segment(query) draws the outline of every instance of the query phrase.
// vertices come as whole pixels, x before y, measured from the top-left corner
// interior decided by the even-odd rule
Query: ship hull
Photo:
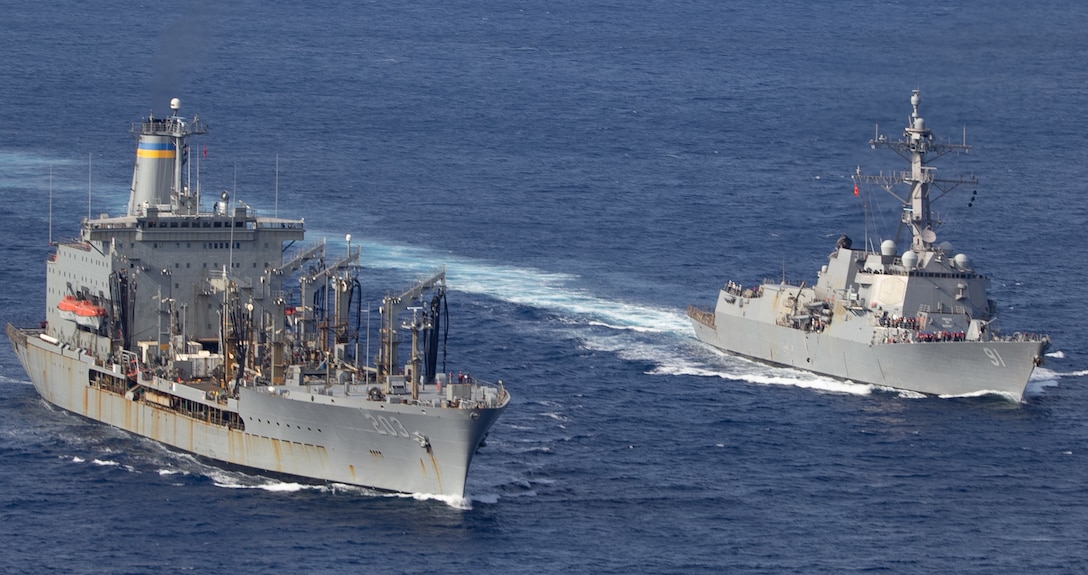
[[[123,378],[119,366],[101,365],[78,349],[56,345],[8,328],[15,352],[40,396],[57,407],[206,458],[249,468],[321,481],[335,482],[389,491],[463,497],[468,469],[475,451],[505,407],[470,410],[431,409],[415,405],[374,402],[365,407],[361,398],[308,394],[306,388],[277,388],[274,393],[258,388],[243,388],[238,400],[230,400],[231,413],[237,413],[244,426],[229,425],[192,417],[162,406],[88,384],[97,374]],[[159,380],[160,385],[171,386],[170,382]]]
[[[874,342],[864,320],[842,321],[823,332],[805,331],[775,324],[771,310],[760,310],[758,305],[740,306],[725,304],[715,312],[713,322],[705,322],[693,317],[692,322],[698,339],[721,350],[764,362],[796,368],[839,379],[940,396],[958,396],[985,393],[999,393],[1017,401],[1021,400],[1029,377],[1047,345],[1045,340],[946,341],[941,342],[893,343]]]
[[[958,396],[994,392],[1020,401],[1034,367],[1040,364],[1050,338],[1037,334],[1002,335],[995,324],[997,304],[986,295],[991,279],[975,270],[967,254],[955,251],[950,241],[938,241],[939,219],[934,218],[930,206],[959,185],[976,183],[975,178],[939,178],[930,162],[952,152],[966,153],[970,146],[939,141],[919,114],[920,92],[914,89],[911,99],[912,114],[900,140],[877,134],[870,147],[890,150],[909,163],[909,170],[871,175],[853,174],[854,194],[859,195],[859,183],[876,184],[901,201],[899,231],[910,230],[911,238],[906,250],[897,239],[883,239],[878,249],[866,234],[866,248],[853,250],[851,238],[841,234],[813,284],[766,281],[751,289],[729,280],[721,291],[713,313],[692,307],[688,311],[699,339],[720,349],[752,358],[848,380],[935,395]],[[902,184],[910,188],[906,194],[892,189]],[[931,198],[931,189],[941,193]]]

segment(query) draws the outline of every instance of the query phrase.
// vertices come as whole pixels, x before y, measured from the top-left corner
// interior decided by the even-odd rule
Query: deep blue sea
[[[8,345],[0,347],[0,572],[84,574],[203,573],[1085,573],[1088,569],[1088,331],[1082,297],[1088,288],[1085,191],[1088,180],[1088,4],[1077,0],[968,2],[827,0],[772,2],[594,0],[398,2],[0,2],[0,319],[26,325],[44,318],[44,265],[49,239],[75,236],[81,216],[125,210],[135,149],[129,126],[175,98],[210,125],[200,169],[203,189],[227,190],[262,213],[305,217],[311,238],[364,245],[365,283],[377,297],[444,263],[451,287],[450,365],[505,382],[514,400],[473,463],[466,502],[393,496],[352,488],[304,485],[228,470],[54,409],[37,396]],[[878,189],[853,196],[849,175],[901,169],[899,160],[866,144],[876,131],[898,138],[908,118],[912,89],[922,90],[921,114],[940,137],[974,144],[971,154],[942,158],[940,175],[977,174],[980,184],[939,199],[941,234],[991,277],[1004,331],[1049,332],[1055,345],[1019,406],[995,397],[933,398],[845,383],[729,357],[695,342],[684,312],[689,303],[709,308],[726,279],[751,284],[767,277],[812,281],[840,233],[871,240],[894,235],[898,203]]]

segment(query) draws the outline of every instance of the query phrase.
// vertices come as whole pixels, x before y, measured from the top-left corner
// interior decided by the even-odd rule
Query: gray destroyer
[[[304,220],[261,216],[223,191],[209,210],[202,209],[199,187],[187,181],[189,138],[207,132],[201,119],[180,117],[176,98],[169,118],[148,117],[132,127],[139,140],[127,214],[84,219],[78,239],[54,243],[55,252],[46,262],[46,321],[32,329],[7,325],[7,334],[34,387],[45,400],[63,409],[213,460],[288,475],[390,491],[463,497],[470,461],[511,399],[501,381],[488,385],[465,373],[447,372],[437,356],[447,329],[444,270],[383,299],[374,354],[369,351],[370,331],[363,322],[358,246],[332,250],[323,242],[304,245]]]
[[[911,243],[900,254],[896,240],[883,240],[879,252],[853,248],[848,237],[842,236],[814,285],[767,282],[749,289],[729,281],[720,292],[713,312],[692,306],[687,310],[698,338],[716,348],[762,361],[797,368],[850,381],[943,396],[997,393],[1021,402],[1029,377],[1050,344],[1047,336],[1025,333],[1001,334],[994,324],[997,305],[986,297],[989,279],[975,271],[966,255],[953,253],[949,242],[937,243],[936,228],[940,225],[931,212],[931,204],[960,184],[975,183],[974,178],[939,179],[928,162],[951,152],[968,152],[968,145],[937,142],[918,112],[919,94],[916,90],[911,99],[913,110],[901,140],[878,136],[870,142],[873,148],[888,148],[910,163],[910,170],[884,175],[854,175],[854,183],[876,183],[902,202],[902,225],[911,231]],[[906,196],[896,195],[897,185],[909,188]]]

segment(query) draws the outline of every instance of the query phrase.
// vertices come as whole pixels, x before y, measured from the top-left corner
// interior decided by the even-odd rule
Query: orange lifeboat
[[[57,305],[61,317],[70,321],[75,321],[76,323],[97,329],[101,323],[101,319],[107,315],[106,311],[103,307],[95,305],[91,302],[87,300],[80,300],[72,296],[65,296]]]

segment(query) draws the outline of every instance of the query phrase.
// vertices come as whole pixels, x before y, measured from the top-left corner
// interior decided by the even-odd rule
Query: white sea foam
[[[460,510],[472,510],[472,498],[437,494],[416,493],[410,494],[392,493],[385,495],[389,497],[413,499],[419,501],[438,501],[444,503],[452,508]]]
[[[663,375],[680,375],[718,378],[743,381],[760,385],[783,385],[828,392],[856,395],[869,395],[879,387],[871,385],[839,380],[795,369],[770,366],[700,346],[696,349],[685,351],[678,348],[676,352],[662,359],[649,373]],[[897,390],[888,390],[894,393],[902,393]]]
[[[1014,395],[1009,393],[995,390],[981,390],[962,394],[944,394],[937,396],[943,399],[958,398],[972,398],[990,396],[999,396],[1007,398],[1010,401],[1015,401],[1016,399]]]
[[[1080,370],[1069,372],[1058,372],[1045,367],[1037,367],[1033,372],[1030,381],[1051,381],[1056,382],[1059,378],[1076,377],[1081,377],[1088,376],[1088,370]]]
[[[259,486],[259,488],[274,492],[296,492],[308,489],[314,489],[315,486],[306,485],[295,482],[273,482],[268,484]]]
[[[444,265],[447,270],[447,278],[451,290],[482,295],[514,304],[563,313],[576,324],[645,333],[674,333],[691,334],[690,325],[681,312],[635,303],[608,300],[594,295],[574,285],[579,278],[570,274],[504,265],[432,251],[424,248],[365,241],[352,243],[362,247],[365,265],[372,268],[402,270],[421,277]]]
[[[922,393],[914,391],[891,388],[881,386],[877,386],[877,388],[890,393],[895,393],[901,397],[907,399],[924,399],[929,396]]]
[[[210,473],[214,486],[231,489],[253,489],[276,493],[293,493],[305,490],[328,491],[329,487],[325,485],[312,485],[293,482],[287,482],[260,477],[247,476],[220,471]]]
[[[656,375],[688,375],[738,380],[765,385],[787,385],[837,393],[864,395],[872,394],[873,386],[840,381],[795,370],[780,369],[713,351],[695,341],[690,323],[683,311],[601,298],[576,286],[577,276],[497,264],[435,252],[422,248],[368,241],[354,242],[363,248],[366,265],[375,268],[405,270],[421,277],[443,265],[447,265],[447,278],[453,290],[482,295],[515,304],[556,312],[562,316],[560,321],[580,339],[586,349],[613,353],[624,360],[652,362],[655,366],[647,372]]]
[[[800,371],[786,370],[777,373],[772,368],[765,372],[756,372],[744,375],[732,375],[728,376],[753,383],[768,385],[786,385],[822,391],[855,395],[870,395],[874,389],[873,385],[841,381]]]
[[[786,385],[835,393],[867,395],[878,389],[907,398],[926,397],[921,394],[840,380],[791,369],[772,367],[717,351],[696,342],[688,319],[682,311],[601,298],[577,286],[579,277],[573,275],[504,265],[438,252],[424,248],[365,240],[353,242],[362,247],[367,267],[400,270],[423,277],[445,264],[451,289],[485,296],[510,303],[558,313],[560,323],[582,341],[585,349],[612,353],[624,360],[652,362],[655,366],[646,372],[652,375],[680,375],[738,380],[761,385]],[[1031,376],[1034,388],[1051,385],[1062,375],[1040,368]],[[1048,355],[1054,358],[1064,358],[1064,352],[1056,351]]]
[[[616,330],[627,330],[642,333],[659,333],[666,330],[658,328],[633,325],[626,326],[609,324],[601,321],[589,320],[586,325],[604,327]]]
[[[1037,367],[1032,373],[1029,380],[1045,380],[1056,379],[1060,375],[1056,372],[1044,367]]]
[[[4,375],[6,376],[0,376],[0,384],[10,384],[29,385],[33,385],[28,378],[24,376],[20,377],[11,377]],[[21,367],[19,368],[17,373],[22,373]]]
[[[159,469],[158,472],[160,476],[167,476],[180,474],[183,475],[188,475],[188,471],[169,469]]]
[[[1072,375],[1059,373],[1044,367],[1037,367],[1032,373],[1027,384],[1025,393],[1032,395],[1036,395],[1044,393],[1045,388],[1057,386],[1060,378]]]

